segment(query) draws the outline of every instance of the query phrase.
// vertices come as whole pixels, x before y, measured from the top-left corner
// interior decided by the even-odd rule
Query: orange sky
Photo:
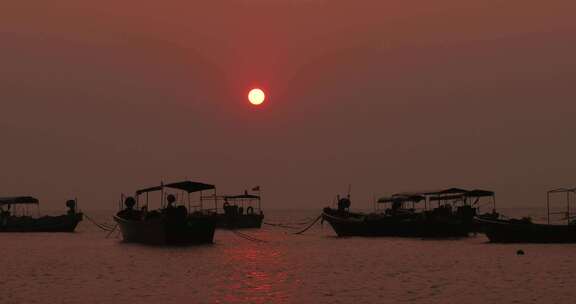
[[[482,187],[496,189],[500,205],[542,205],[547,188],[576,184],[575,143],[576,26],[574,1],[484,1],[473,5],[458,1],[232,1],[217,0],[195,5],[189,1],[100,1],[89,4],[58,0],[39,3],[8,1],[0,12],[0,97],[3,118],[0,122],[2,195],[30,194],[39,196],[49,206],[60,207],[68,196],[79,196],[87,208],[113,208],[120,192],[130,192],[139,187],[186,177],[217,184],[221,192],[237,192],[259,183],[265,191],[267,206],[278,208],[320,208],[351,182],[356,207],[369,207],[372,195],[405,190],[439,188],[447,185]],[[262,86],[270,99],[258,110],[247,105],[246,94],[251,86]]]

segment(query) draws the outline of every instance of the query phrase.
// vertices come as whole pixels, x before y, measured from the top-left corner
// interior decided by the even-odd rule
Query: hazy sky
[[[576,3],[572,1],[461,0],[345,1],[284,0],[140,1],[111,0],[97,1],[38,1],[4,0],[0,10],[0,195],[37,195],[47,208],[63,208],[64,199],[77,196],[85,209],[113,209],[121,192],[130,193],[140,187],[186,178],[217,184],[220,193],[234,193],[261,184],[266,208],[320,208],[352,184],[353,208],[370,207],[372,196],[401,191],[457,186],[495,189],[500,206],[543,206],[547,188],[576,185]],[[259,109],[247,104],[246,95],[251,86],[260,86],[270,97]]]

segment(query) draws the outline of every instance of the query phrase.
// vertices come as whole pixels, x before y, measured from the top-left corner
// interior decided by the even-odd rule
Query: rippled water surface
[[[73,234],[0,234],[2,257],[0,261],[1,303],[303,303],[512,303],[573,303],[576,293],[576,245],[503,245],[489,244],[484,236],[453,240],[428,240],[393,238],[337,238],[327,223],[315,227],[303,235],[292,235],[289,229],[267,226],[259,230],[242,230],[246,234],[267,242],[251,242],[229,231],[217,231],[214,245],[180,248],[164,248],[122,243],[114,234],[110,238],[85,220]],[[293,223],[313,219],[317,212],[270,212],[265,221],[276,223]],[[111,222],[109,214],[92,215],[102,222]],[[527,252],[523,257],[515,255],[518,248]]]

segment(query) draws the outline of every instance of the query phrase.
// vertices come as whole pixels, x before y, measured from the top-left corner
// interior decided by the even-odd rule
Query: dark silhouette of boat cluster
[[[349,193],[346,197],[337,197],[337,208],[325,207],[322,214],[322,219],[330,224],[338,236],[390,236],[432,238],[466,237],[472,234],[485,233],[491,242],[506,243],[576,243],[576,221],[570,215],[570,194],[576,193],[576,188],[564,189],[556,189],[548,192],[548,223],[544,224],[533,223],[530,218],[514,219],[508,219],[496,212],[495,195],[492,191],[476,189],[472,190],[457,188],[449,188],[444,190],[434,191],[399,193],[386,197],[380,198],[377,204],[386,206],[371,213],[350,212],[351,201]],[[567,221],[565,225],[555,224],[550,224],[550,194],[561,193],[566,194],[566,205],[567,211],[563,213]],[[485,213],[480,212],[481,200],[489,198],[492,211]],[[419,204],[425,204],[420,208],[415,207]]]
[[[114,218],[120,228],[124,241],[158,245],[212,244],[216,228],[238,229],[243,228],[260,228],[264,215],[261,209],[260,196],[246,193],[232,196],[217,196],[215,185],[190,181],[180,181],[147,188],[136,191],[135,197],[127,197]],[[149,210],[149,194],[153,192],[160,192],[160,209]],[[169,190],[182,192],[182,195],[172,193],[168,194]],[[211,195],[205,195],[204,191],[213,191]],[[256,211],[253,205],[254,201],[258,202]],[[223,201],[222,208],[219,208],[219,201]],[[195,199],[191,198],[193,194],[197,194]],[[146,196],[142,203],[142,196]],[[208,208],[207,204],[214,204]]]
[[[496,212],[495,192],[487,190],[477,189],[448,188],[443,190],[399,193],[378,199],[375,210],[368,213],[352,212],[350,194],[337,198],[337,206],[324,208],[322,214],[303,231],[307,230],[320,219],[329,223],[339,237],[355,236],[374,237],[384,236],[430,238],[460,238],[483,232],[491,242],[508,243],[576,243],[576,219],[570,215],[570,196],[576,193],[576,188],[562,188],[549,191],[547,203],[548,213],[548,223],[535,223],[529,218],[513,219],[505,217]],[[117,224],[111,231],[119,227],[124,241],[157,245],[176,245],[213,243],[216,228],[230,229],[261,228],[264,216],[261,206],[261,196],[245,192],[239,195],[217,195],[215,185],[186,180],[137,190],[134,196],[122,197],[114,219]],[[38,206],[38,199],[28,196],[0,198],[0,232],[73,232],[85,214],[77,210],[77,200],[66,201],[67,214],[55,216],[30,217],[28,206]],[[551,196],[559,194],[566,197],[565,224],[552,224],[549,217],[555,213],[550,211]],[[149,209],[149,196],[159,192],[159,208]],[[487,205],[491,206],[489,212],[480,212]],[[251,190],[260,194],[260,188],[256,187]]]
[[[473,220],[478,210],[477,206],[481,198],[490,197],[495,205],[494,192],[483,190],[468,190],[456,188],[450,188],[445,190],[394,194],[389,197],[380,198],[377,203],[385,205],[385,209],[366,214],[350,212],[349,208],[351,204],[349,196],[342,198],[338,198],[338,208],[325,207],[323,211],[323,220],[329,222],[338,236],[392,236],[415,237],[464,237],[477,230]],[[416,208],[415,204],[424,204],[423,208]]]
[[[137,190],[134,196],[122,197],[118,212],[113,217],[118,226],[108,229],[103,225],[95,224],[104,230],[113,231],[118,227],[125,242],[131,242],[156,245],[179,245],[212,243],[216,228],[232,229],[251,228],[261,228],[264,216],[261,206],[261,195],[251,194],[246,191],[240,195],[230,195],[218,196],[214,185],[186,180]],[[58,216],[46,216],[34,218],[28,215],[28,205],[38,205],[38,199],[28,196],[0,198],[0,232],[73,232],[78,224],[83,218],[83,213],[77,211],[77,200],[70,200],[65,203],[69,209],[66,214]],[[154,193],[160,193],[160,206],[156,209],[149,209],[149,196]],[[20,215],[16,215],[14,211],[19,206],[24,206]],[[251,189],[255,192],[260,193],[260,186]],[[208,196],[206,191],[213,191]],[[191,197],[196,194],[195,198]]]

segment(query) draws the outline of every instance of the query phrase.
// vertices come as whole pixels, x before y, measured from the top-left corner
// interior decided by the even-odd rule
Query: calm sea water
[[[293,235],[289,229],[267,226],[259,230],[242,230],[246,234],[267,242],[253,242],[239,237],[231,231],[217,231],[214,245],[180,248],[163,248],[123,243],[115,235],[105,239],[106,234],[85,220],[74,234],[0,234],[1,253],[0,266],[0,303],[305,303],[574,303],[576,294],[576,245],[531,245],[523,244],[507,245],[489,244],[484,236],[453,240],[428,240],[393,238],[337,238],[327,223],[316,226],[303,235]],[[277,223],[293,223],[313,219],[319,212],[269,212],[266,221]],[[111,223],[110,213],[88,213],[99,221]],[[527,252],[523,257],[515,255],[518,248]]]

